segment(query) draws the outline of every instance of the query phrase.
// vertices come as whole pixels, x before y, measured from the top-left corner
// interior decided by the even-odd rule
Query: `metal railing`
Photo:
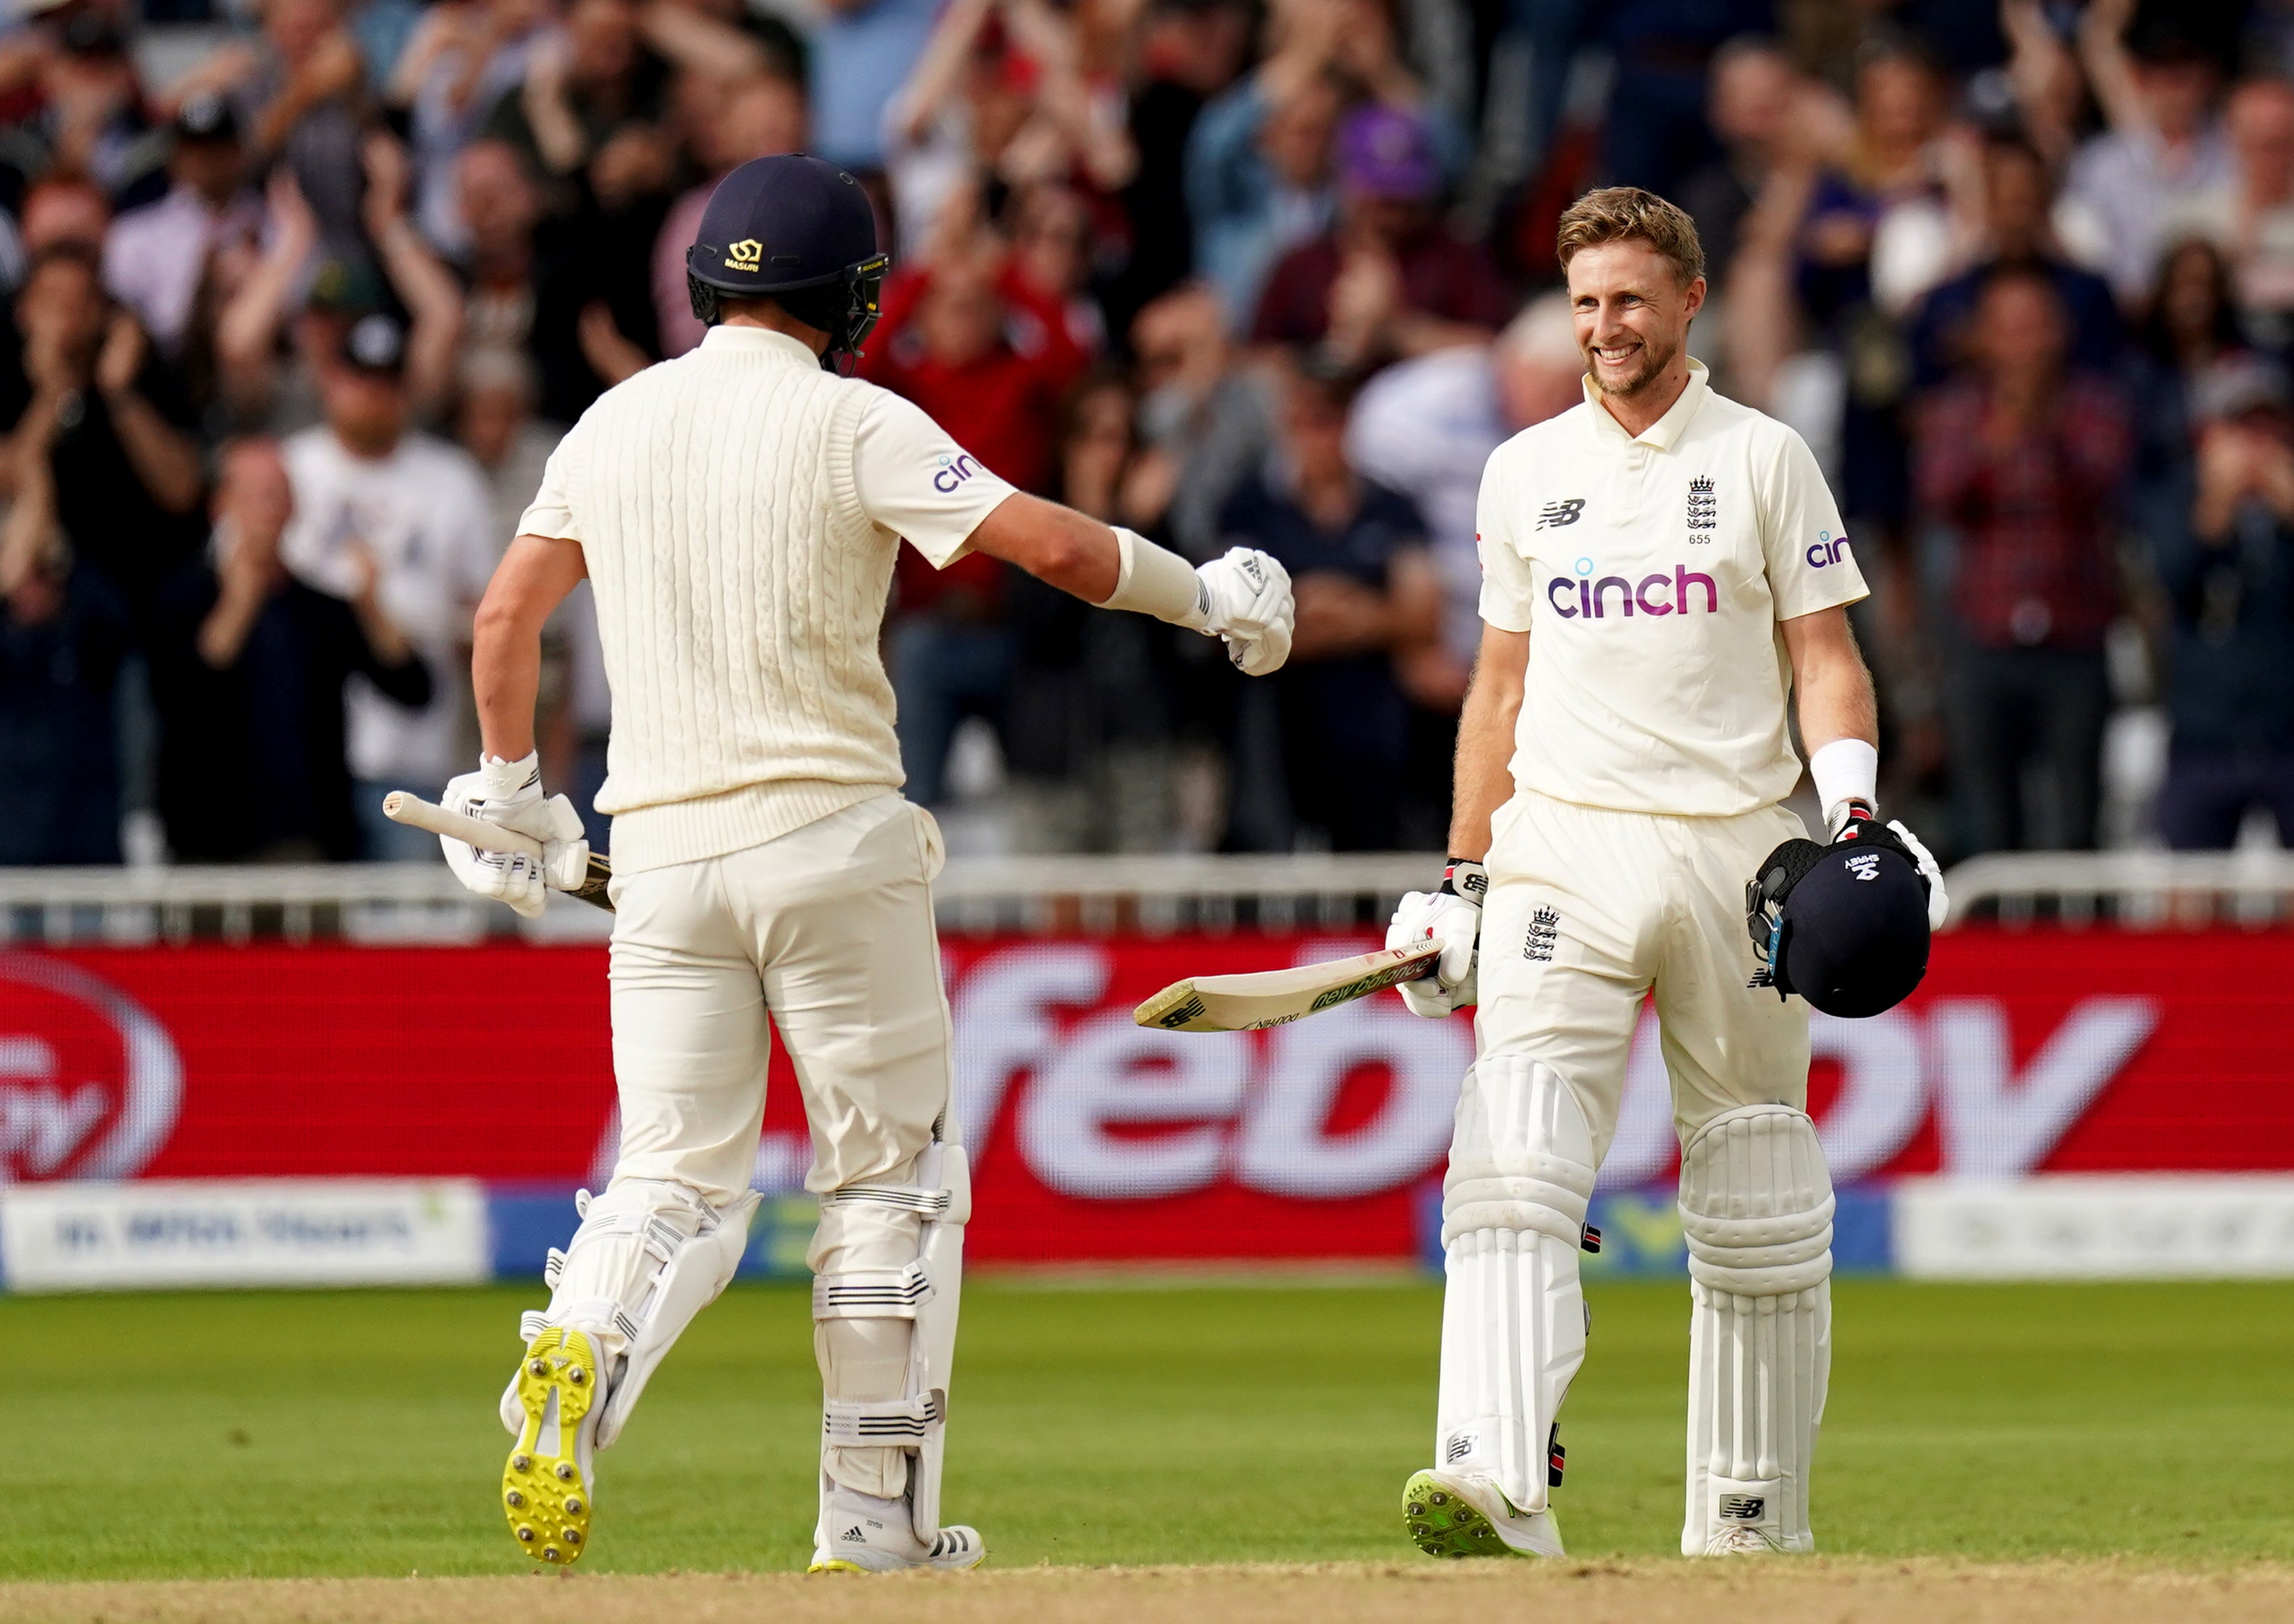
[[[0,941],[101,944],[334,939],[369,943],[458,943],[496,938],[549,942],[602,939],[612,916],[561,895],[533,922],[467,893],[441,864],[415,863],[297,866],[0,869]],[[1403,891],[1428,884],[1443,861],[1436,854],[1354,855],[975,857],[953,858],[933,887],[942,930],[963,934],[1169,934],[1184,931],[1370,930],[1382,923]],[[1956,865],[1947,877],[1954,926],[1989,917],[2012,927],[2045,920],[2076,926],[2102,920],[2142,930],[2225,922],[2251,926],[2294,922],[2294,852],[2201,854],[2127,852],[1989,855]]]

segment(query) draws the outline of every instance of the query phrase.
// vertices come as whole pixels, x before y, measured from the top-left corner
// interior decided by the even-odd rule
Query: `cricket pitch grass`
[[[1417,1555],[1401,1531],[1399,1490],[1430,1447],[1439,1296],[1430,1284],[1059,1287],[988,1279],[968,1287],[951,1422],[948,1506],[987,1536],[990,1566],[972,1575],[807,1579],[818,1404],[803,1292],[737,1287],[702,1317],[654,1381],[624,1441],[602,1459],[594,1546],[573,1575],[533,1576],[493,1505],[505,1447],[494,1402],[518,1351],[515,1318],[540,1289],[0,1299],[8,1385],[0,1432],[0,1620],[50,1621],[575,1620],[697,1624],[720,1620],[1113,1624],[1435,1624],[1444,1618],[1713,1624],[1718,1620],[2288,1620],[2294,1610],[2294,1287],[2274,1283],[1960,1287],[1843,1279],[1835,1284],[1835,1365],[1817,1479],[1818,1558],[1696,1564],[1677,1558],[1688,1307],[1683,1285],[1593,1282],[1590,1352],[1562,1425],[1569,1470],[1555,1501],[1571,1561],[1439,1563]]]

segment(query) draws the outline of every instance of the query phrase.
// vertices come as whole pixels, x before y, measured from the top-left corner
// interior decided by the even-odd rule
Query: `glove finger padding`
[[[1236,631],[1224,635],[1230,661],[1247,676],[1258,677],[1273,673],[1285,663],[1291,646],[1291,631],[1287,622],[1273,624],[1258,635],[1247,637]]]

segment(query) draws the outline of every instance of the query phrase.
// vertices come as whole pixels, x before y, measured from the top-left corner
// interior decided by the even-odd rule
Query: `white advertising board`
[[[484,1189],[476,1180],[315,1180],[62,1181],[0,1187],[0,1282],[16,1293],[137,1288],[429,1284],[484,1280],[491,1274]]]
[[[1974,1279],[2294,1278],[2294,1177],[2273,1174],[2041,1174],[2010,1181],[1920,1178],[1900,1180],[1893,1189],[1893,1253],[1896,1271],[1910,1278]]]

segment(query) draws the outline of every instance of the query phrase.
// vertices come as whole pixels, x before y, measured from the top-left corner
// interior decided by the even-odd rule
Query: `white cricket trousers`
[[[1684,1143],[1721,1111],[1766,1101],[1804,1109],[1809,1060],[1808,1006],[1745,985],[1759,967],[1745,924],[1745,886],[1777,843],[1806,835],[1799,818],[1780,805],[1731,817],[1667,816],[1589,808],[1522,791],[1498,813],[1487,865],[1491,885],[1480,935],[1476,1040],[1480,1058],[1541,1060],[1568,1084],[1583,1111],[1598,1164],[1615,1132],[1630,1047],[1644,1002],[1654,992],[1678,1130]]]
[[[726,856],[616,877],[610,976],[613,1041],[622,1127],[614,1179],[676,1180],[718,1205],[747,1190],[758,1156],[772,1024],[779,1026],[802,1097],[815,1157],[806,1186],[820,1195],[856,1183],[910,1184],[937,1123],[950,1141],[951,1037],[930,891],[944,857],[931,814],[891,792],[839,811],[775,840]],[[836,1319],[816,1323],[816,1353],[830,1400],[898,1399],[908,1377],[910,1324],[904,1320]],[[878,1202],[826,1208],[807,1255],[816,1275],[900,1270],[919,1256],[921,1217]],[[826,1448],[823,1466],[838,1481],[866,1493],[897,1498],[907,1486],[907,1457],[893,1448]]]

